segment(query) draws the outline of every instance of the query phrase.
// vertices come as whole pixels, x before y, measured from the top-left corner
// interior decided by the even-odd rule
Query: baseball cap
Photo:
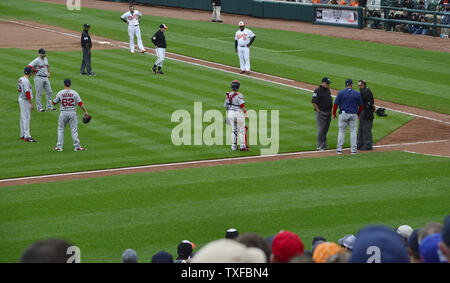
[[[441,233],[443,241],[446,245],[450,247],[450,215],[449,215],[445,218],[444,223],[444,227]]]
[[[245,26],[245,23],[242,21],[240,21],[238,25],[241,26]]]
[[[38,50],[39,55],[40,54],[46,54],[46,53],[45,49],[41,48]]]
[[[90,24],[86,23],[85,22],[84,27],[90,27]]]
[[[345,85],[348,86],[352,85],[353,83],[352,79],[348,79],[345,81]]]
[[[349,249],[352,250],[355,242],[356,241],[356,237],[355,236],[351,234],[347,234],[342,238],[338,240],[338,243],[339,245]]]
[[[189,241],[187,240],[182,240],[184,241],[180,242],[177,248],[178,259],[185,259],[185,260],[189,259],[192,255],[193,250],[195,247],[195,245]]]
[[[198,251],[192,259],[190,263],[266,263],[266,256],[262,250],[258,248],[252,247],[248,247],[234,240],[228,239],[220,239],[209,243]]]
[[[238,230],[234,229],[235,228],[231,228],[226,231],[226,233],[225,238],[228,239],[234,239],[238,237],[239,235],[239,234]]]
[[[151,263],[172,263],[174,262],[173,257],[172,255],[165,251],[161,251],[152,256]]]
[[[280,231],[275,237],[272,244],[272,252],[275,257],[281,262],[286,263],[292,258],[296,256],[304,254],[304,246],[301,240],[298,235],[292,232],[288,231]]]
[[[322,82],[324,82],[328,84],[332,83],[331,82],[331,81],[328,77],[324,77],[322,80]]]
[[[438,244],[440,242],[442,242],[442,238],[441,234],[437,233],[429,235],[423,239],[419,246],[420,257],[421,257],[422,262],[427,263],[442,263],[446,262],[446,259],[444,259],[442,254],[439,249]]]
[[[32,70],[31,68],[27,66],[27,67],[24,68],[24,74],[29,74],[33,71]]]
[[[323,242],[318,245],[315,249],[313,253],[313,260],[317,263],[325,263],[329,257],[330,257],[337,254],[342,254],[343,252],[342,248],[338,245],[336,243],[328,242]]]
[[[402,225],[398,227],[396,231],[398,234],[404,238],[408,239],[411,235],[414,230],[408,225]]]
[[[158,27],[163,28],[167,28],[165,29],[169,28],[166,26],[168,25],[162,24]]]
[[[400,236],[392,229],[388,227],[380,225],[369,225],[360,230],[356,237],[356,240],[353,247],[350,262],[355,263],[409,263],[409,257],[405,248],[405,246]]]
[[[67,87],[69,87],[71,84],[71,80],[69,79],[65,79],[64,81],[64,85]]]
[[[135,251],[132,249],[127,249],[123,252],[122,257],[122,263],[138,263],[138,259],[136,251]]]

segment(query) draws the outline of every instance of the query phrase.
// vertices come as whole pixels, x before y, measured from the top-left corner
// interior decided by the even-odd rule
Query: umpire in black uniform
[[[84,23],[84,29],[81,36],[81,44],[83,56],[80,70],[80,74],[83,75],[88,75],[95,76],[95,73],[92,72],[91,67],[91,54],[92,44],[89,32],[90,25],[86,23],[85,25]],[[87,72],[84,71],[87,70]]]
[[[374,115],[375,108],[374,99],[373,95],[371,91],[367,86],[366,80],[360,80],[358,83],[358,87],[360,90],[360,94],[362,98],[364,108],[361,114],[358,131],[357,138],[357,145],[358,149],[363,151],[368,150],[373,150],[372,130]]]
[[[328,149],[327,138],[327,134],[331,120],[332,102],[331,92],[329,88],[331,83],[330,79],[328,77],[324,77],[321,84],[314,92],[312,99],[312,103],[314,107],[316,113],[317,131],[317,149],[322,151]]]

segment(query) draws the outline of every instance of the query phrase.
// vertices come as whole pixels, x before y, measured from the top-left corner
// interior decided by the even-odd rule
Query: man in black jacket
[[[84,24],[84,29],[81,36],[81,44],[83,55],[80,71],[81,76],[82,75],[88,75],[95,76],[95,73],[92,72],[91,67],[91,54],[92,44],[89,32],[90,25],[88,24]],[[85,71],[87,68],[87,74]]]
[[[327,149],[328,146],[327,141],[327,133],[331,122],[332,100],[331,93],[329,87],[331,82],[329,78],[323,77],[321,85],[314,92],[312,99],[312,103],[314,107],[316,113],[317,133],[317,149],[322,151]]]
[[[374,115],[375,108],[373,95],[371,91],[367,86],[365,80],[359,80],[358,85],[363,102],[364,108],[361,114],[357,138],[357,145],[358,149],[363,151],[368,150],[372,150],[372,130]]]
[[[155,51],[158,58],[153,67],[152,68],[153,73],[165,74],[161,71],[163,64],[165,57],[165,53],[167,45],[164,33],[168,27],[164,24],[160,24],[160,29],[156,32],[152,38],[152,41],[155,46]],[[158,68],[158,71],[155,69]]]

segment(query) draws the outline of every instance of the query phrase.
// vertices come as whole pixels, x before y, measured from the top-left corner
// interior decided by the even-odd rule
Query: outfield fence
[[[222,12],[226,13],[252,16],[262,18],[282,19],[309,22],[316,24],[322,24],[349,27],[362,29],[368,21],[372,21],[384,23],[386,30],[392,24],[418,25],[431,28],[434,36],[438,36],[438,28],[450,28],[450,24],[442,24],[438,23],[438,17],[450,14],[449,12],[438,12],[430,10],[418,10],[387,6],[379,6],[379,9],[384,12],[379,17],[375,17],[370,14],[366,8],[349,6],[315,4],[279,1],[259,0],[227,0],[222,2]],[[192,9],[210,11],[212,11],[211,0],[136,0],[136,4],[141,4]],[[409,13],[418,13],[432,16],[432,22],[422,22],[389,18],[390,11],[405,11]],[[129,2],[129,0],[105,0],[103,1],[125,2]],[[382,3],[392,3],[390,2],[382,1]]]

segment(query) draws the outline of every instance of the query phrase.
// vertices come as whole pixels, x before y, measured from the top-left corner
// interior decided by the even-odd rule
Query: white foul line
[[[128,167],[117,168],[75,172],[54,174],[37,176],[21,177],[17,178],[5,179],[1,179],[0,183],[16,181],[30,180],[35,179],[46,179],[50,178],[66,176],[87,175],[94,175],[99,173],[112,172],[117,172],[138,169],[143,169],[163,167],[174,167],[186,165],[208,163],[218,163],[226,161],[230,161],[252,159],[261,159],[273,157],[277,157],[297,155],[316,154],[327,152],[334,152],[336,149],[329,149],[331,150],[319,151],[311,151],[293,152],[276,154],[264,155],[225,158],[206,160],[202,160],[181,162],[149,165]],[[394,147],[399,146],[405,146],[423,144],[439,143],[446,142],[450,141],[450,140],[435,140],[433,141],[427,141],[408,143],[403,143],[383,145],[375,145],[374,148]],[[432,155],[438,157],[447,157],[445,156]]]
[[[168,59],[193,65],[223,72],[230,73],[236,75],[240,75],[244,77],[248,77],[249,75],[238,74],[234,72],[214,67],[203,65],[196,63],[168,57]],[[450,125],[450,122],[445,121],[421,115],[385,107],[388,110],[403,114],[425,119]],[[37,29],[45,30],[45,31],[62,34],[67,36],[79,38],[77,37],[79,36],[71,34],[50,29],[41,27],[37,27],[28,24],[10,20],[7,22],[9,22]],[[189,59],[197,61],[215,65],[234,69],[239,70],[238,68],[208,61],[187,56],[169,52],[167,54]],[[249,77],[250,78],[267,82],[283,86],[297,89],[309,92],[313,92],[312,90],[296,86],[286,84],[279,82],[271,81],[263,78],[253,77]],[[279,77],[262,73],[257,72],[253,72],[253,73],[282,80],[292,82],[296,82],[293,80]],[[110,45],[125,49],[128,49],[126,42],[120,42],[126,46],[124,46],[112,43],[109,43]],[[105,41],[91,40],[100,44],[104,44]],[[154,48],[144,47],[148,49],[152,50]],[[335,98],[337,96],[331,95]]]

